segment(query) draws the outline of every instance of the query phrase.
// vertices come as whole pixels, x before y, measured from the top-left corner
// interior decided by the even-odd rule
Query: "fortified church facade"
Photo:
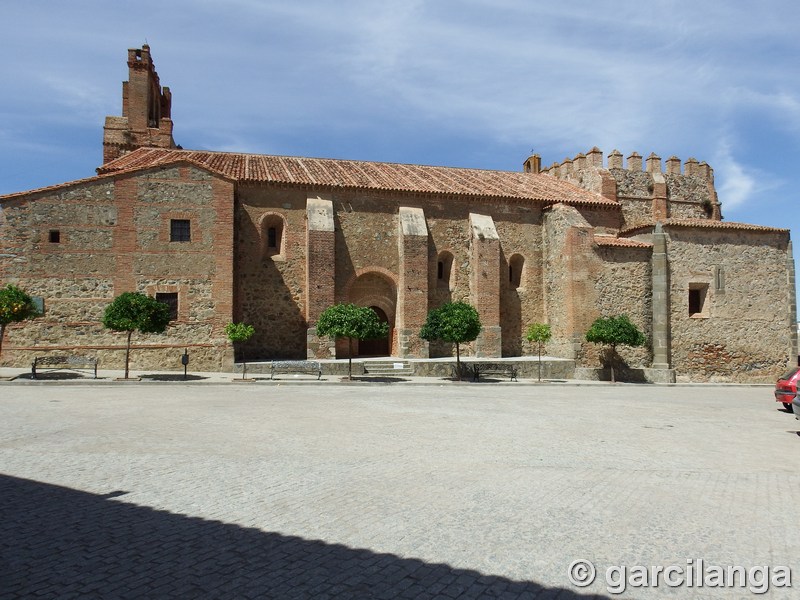
[[[100,325],[103,309],[123,291],[142,291],[171,304],[175,318],[165,335],[137,336],[133,368],[180,368],[179,353],[190,350],[192,370],[229,369],[235,356],[222,328],[231,321],[252,323],[257,333],[243,350],[251,358],[346,357],[345,348],[316,335],[315,324],[324,308],[341,301],[372,307],[391,325],[389,340],[362,342],[358,354],[418,358],[450,356],[454,349],[421,340],[418,334],[429,310],[449,300],[469,302],[479,310],[484,331],[465,353],[483,357],[516,357],[536,353],[523,336],[529,323],[548,322],[554,333],[546,354],[596,367],[596,349],[582,339],[596,317],[626,313],[648,336],[648,347],[621,352],[631,366],[645,368],[649,378],[662,382],[678,378],[769,381],[796,361],[794,273],[789,230],[723,221],[710,166],[696,161],[604,153],[597,149],[544,169],[536,154],[517,172],[183,150],[173,141],[170,90],[160,85],[148,46],[128,51],[129,80],[123,83],[122,116],[106,117],[102,164],[94,177],[0,197],[0,283],[14,283],[43,300],[44,316],[8,329],[2,364],[24,366],[36,355],[67,350],[99,356],[101,369],[121,366],[124,340]]]

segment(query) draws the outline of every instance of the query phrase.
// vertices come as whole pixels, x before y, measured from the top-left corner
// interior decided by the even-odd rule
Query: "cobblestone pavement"
[[[2,385],[0,399],[0,598],[444,598],[757,598],[749,588],[651,587],[626,586],[624,594],[614,595],[606,577],[608,567],[660,566],[698,564],[743,568],[787,566],[800,578],[800,528],[795,507],[800,497],[800,423],[774,403],[769,387],[606,385],[593,386],[464,384],[399,386],[389,385],[244,386],[228,384]],[[574,586],[566,572],[575,559],[593,561],[598,579],[586,589]],[[763,598],[796,598],[791,589],[774,587]],[[756,571],[747,584],[759,591]]]

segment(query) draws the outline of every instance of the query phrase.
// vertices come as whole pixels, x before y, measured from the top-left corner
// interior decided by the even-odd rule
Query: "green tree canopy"
[[[587,341],[610,346],[612,353],[616,353],[616,346],[621,345],[636,347],[644,345],[646,341],[645,335],[632,323],[627,315],[618,315],[620,316],[603,317],[596,319],[585,335]],[[611,380],[615,381],[613,362],[611,368]]]
[[[244,323],[228,323],[224,329],[226,335],[231,342],[243,342],[249,340],[255,332],[254,326]]]
[[[538,378],[541,382],[541,358],[542,344],[550,340],[552,335],[550,324],[534,323],[528,327],[526,334],[526,339],[530,342],[536,342],[538,349]]]
[[[473,306],[462,302],[449,302],[429,311],[426,322],[420,332],[420,337],[428,341],[439,340],[456,344],[457,370],[459,380],[461,377],[460,350],[460,344],[473,341],[478,337],[482,328],[478,312]]]
[[[34,318],[40,314],[31,297],[20,288],[11,284],[9,284],[0,289],[0,354],[2,351],[2,344],[5,333],[5,329],[8,324]]]
[[[245,342],[253,336],[255,332],[255,328],[251,325],[244,323],[227,323],[224,329],[226,335],[231,342],[235,344],[236,343]],[[246,379],[246,373],[247,365],[245,357],[241,357],[243,362],[242,379]]]
[[[106,308],[102,321],[104,327],[113,330],[127,333],[127,339],[125,365],[125,379],[129,377],[129,360],[131,337],[134,330],[143,333],[164,333],[170,320],[170,309],[168,305],[160,302],[149,296],[138,292],[125,292],[116,297]]]
[[[327,336],[337,339],[342,338],[348,339],[349,350],[348,355],[348,377],[352,379],[352,339],[362,340],[383,338],[387,336],[389,328],[388,323],[382,322],[375,311],[368,307],[360,307],[353,304],[336,304],[329,307],[321,314],[316,326],[318,335]]]

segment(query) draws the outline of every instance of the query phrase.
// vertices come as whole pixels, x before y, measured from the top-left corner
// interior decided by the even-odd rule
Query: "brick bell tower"
[[[103,143],[103,164],[109,162],[126,154],[139,147],[176,148],[172,134],[173,124],[171,117],[171,94],[168,87],[161,88],[159,78],[152,59],[149,45],[145,44],[141,49],[128,49],[129,80],[122,83],[122,116],[107,116],[105,121]]]

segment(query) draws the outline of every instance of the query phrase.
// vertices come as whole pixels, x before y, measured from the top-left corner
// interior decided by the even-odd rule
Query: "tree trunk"
[[[538,381],[541,382],[541,342],[538,342]]]
[[[126,347],[125,366],[125,373],[124,378],[127,379],[129,378],[129,356],[130,352],[131,338],[133,331],[127,331],[127,343]]]
[[[460,343],[456,342],[457,360],[457,367],[458,381],[462,380],[460,364],[460,351],[459,344]]]
[[[349,345],[348,354],[348,380],[352,380],[352,359],[353,349],[352,338],[348,338]]]
[[[2,347],[6,325],[4,324],[0,324],[0,356],[2,356]]]
[[[615,385],[615,376],[614,367],[613,360],[614,362],[614,357],[616,354],[615,347],[613,344],[611,347],[611,352],[609,356],[609,363],[611,371],[611,383]]]

